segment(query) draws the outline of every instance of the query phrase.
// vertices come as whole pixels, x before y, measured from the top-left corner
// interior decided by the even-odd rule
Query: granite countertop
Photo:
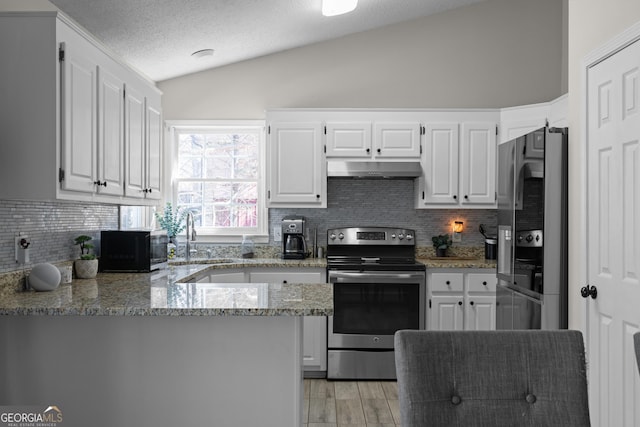
[[[172,261],[166,269],[150,273],[99,273],[96,279],[74,279],[72,283],[61,285],[58,289],[48,292],[17,292],[13,290],[0,292],[0,315],[65,315],[166,316],[321,316],[333,314],[332,285],[324,283],[309,284],[281,283],[193,283],[198,275],[208,270],[255,268],[326,268],[326,259],[284,260],[275,258],[253,259],[197,259]],[[495,269],[497,262],[471,257],[428,257],[417,259],[429,268],[484,268]]]
[[[434,257],[418,258],[417,260],[425,265],[427,269],[444,268],[468,268],[491,269],[496,269],[496,260],[487,260],[483,258],[469,257],[460,257],[452,256],[450,257]]]
[[[191,283],[196,275],[210,269],[254,267],[325,267],[323,260],[234,260],[194,260],[190,263],[178,262],[170,264],[166,269],[149,273],[99,273],[95,279],[75,279],[69,284],[64,284],[49,292],[0,292],[0,315],[149,316],[321,316],[333,314],[333,294],[331,285],[324,283],[309,284],[281,283]]]

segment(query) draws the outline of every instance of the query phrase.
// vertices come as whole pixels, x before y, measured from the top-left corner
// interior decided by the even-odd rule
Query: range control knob
[[[526,238],[526,241],[530,243],[533,239],[533,237],[530,233]]]
[[[406,235],[407,240],[409,240],[409,241],[413,239],[413,235],[409,234]]]
[[[329,237],[331,240],[335,240],[336,238],[336,237],[335,233],[331,233]]]
[[[339,233],[338,238],[338,239],[342,240],[344,239],[344,235],[343,233]]]
[[[392,239],[395,239],[396,238],[396,234],[394,233],[392,233],[391,236]]]
[[[399,239],[402,240],[404,239],[405,235],[402,233],[401,232],[398,236]]]

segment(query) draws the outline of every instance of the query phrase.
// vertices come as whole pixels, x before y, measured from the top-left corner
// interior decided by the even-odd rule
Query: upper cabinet
[[[495,121],[464,121],[460,122],[430,123],[425,124],[424,147],[421,160],[423,173],[416,184],[416,208],[495,208],[496,140],[497,125]],[[477,117],[485,120],[493,117],[483,114]],[[471,120],[475,117],[471,114],[467,119]],[[452,114],[451,119],[456,119]]]
[[[0,79],[10,87],[10,93],[0,99],[0,114],[3,118],[3,130],[11,143],[0,158],[0,176],[7,182],[16,182],[0,188],[0,198],[47,200],[61,199],[126,204],[148,204],[161,197],[160,178],[162,132],[160,94],[153,83],[143,78],[100,47],[99,43],[63,15],[55,12],[35,12],[16,14],[0,14],[0,52],[7,58],[12,58],[10,66],[0,66]],[[139,186],[139,192],[131,191],[131,182]]]
[[[501,110],[501,130],[499,142],[502,143],[526,134],[547,125],[551,127],[568,127],[568,96],[564,95],[550,102],[506,108]]]
[[[324,156],[322,141],[322,127],[320,122],[281,122],[275,121],[268,124],[267,159],[267,207],[292,207],[325,208],[327,203],[326,190],[326,162]]]
[[[354,122],[348,121],[348,117],[343,117],[344,121],[327,121],[324,127],[326,138],[326,158],[343,158],[369,160],[377,160],[407,158],[419,159],[420,155],[420,133],[421,127],[419,122],[374,122],[370,121]]]

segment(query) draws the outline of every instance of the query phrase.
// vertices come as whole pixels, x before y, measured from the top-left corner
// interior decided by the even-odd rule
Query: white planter
[[[97,274],[98,268],[98,259],[94,259],[92,260],[75,260],[74,265],[76,274],[76,278],[82,279],[86,279],[95,278]]]

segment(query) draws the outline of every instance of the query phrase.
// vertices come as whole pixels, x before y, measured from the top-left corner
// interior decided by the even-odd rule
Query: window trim
[[[165,126],[166,136],[165,141],[169,141],[165,146],[165,170],[169,172],[165,174],[165,188],[170,189],[165,194],[163,205],[167,202],[177,205],[177,191],[176,178],[178,167],[178,156],[177,131],[204,131],[214,127],[243,129],[241,128],[253,129],[260,128],[259,154],[258,185],[258,217],[257,232],[250,231],[246,232],[239,231],[222,234],[198,234],[197,241],[205,243],[240,243],[244,234],[250,234],[256,243],[267,243],[269,238],[268,221],[268,210],[266,203],[266,120],[239,120],[165,120]]]

